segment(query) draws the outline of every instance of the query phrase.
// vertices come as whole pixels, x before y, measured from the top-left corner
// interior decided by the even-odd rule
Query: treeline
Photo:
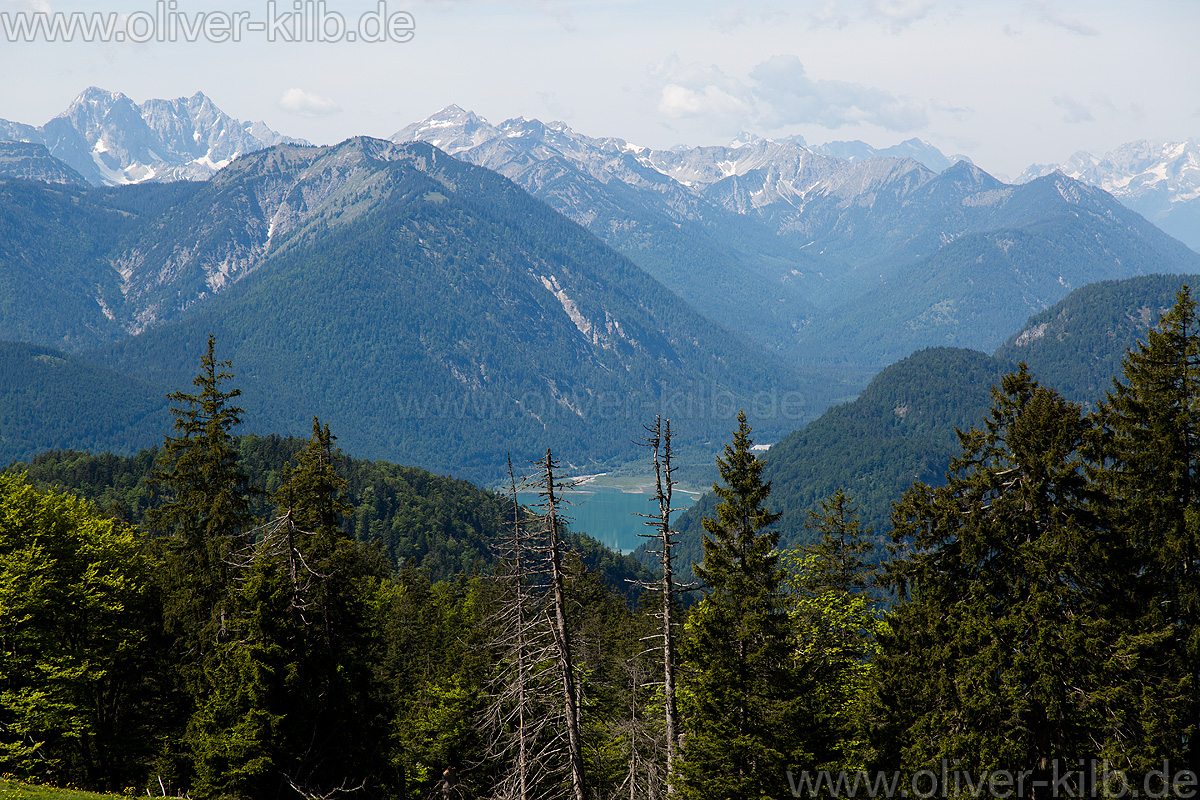
[[[679,592],[669,588],[652,602],[641,587],[658,588],[649,572],[569,532],[556,521],[557,464],[548,452],[540,487],[545,508],[525,511],[504,498],[418,471],[342,459],[329,428],[314,421],[311,440],[233,436],[242,419],[228,362],[218,362],[211,338],[193,392],[171,395],[175,427],[162,448],[129,458],[58,451],[0,476],[0,770],[24,779],[117,791],[211,797],[456,796],[661,796],[667,786],[704,795],[701,767],[667,769],[666,750],[686,752],[689,735],[721,750],[705,726],[724,724],[724,664],[709,689],[696,683],[715,661],[685,634]],[[744,420],[721,468],[740,498],[759,470]],[[679,705],[668,728],[663,685],[664,661],[679,659]],[[423,476],[453,496],[409,508],[405,502],[431,493],[397,489]],[[455,538],[469,558],[450,562],[421,560],[420,549],[451,553]],[[762,598],[785,610],[781,569]],[[729,618],[718,615],[700,636],[720,636]],[[668,459],[663,519],[669,518],[671,475]],[[706,573],[714,581],[737,567],[730,565]],[[767,488],[759,485],[745,499],[756,504]],[[89,500],[60,493],[70,485]],[[862,684],[836,680],[844,692]],[[774,564],[779,555],[756,548]]]
[[[839,790],[818,771],[886,770],[922,797],[986,792],[1000,796],[1195,796],[1200,654],[1200,316],[1186,288],[1156,330],[1127,357],[1107,399],[1089,414],[1019,369],[1000,380],[983,424],[964,433],[944,486],[916,483],[893,509],[890,558],[878,569],[852,497],[836,490],[810,514],[811,547],[781,551],[775,512],[744,414],[719,460],[715,508],[705,519],[697,588],[675,584],[670,528],[671,431],[662,419],[647,428],[661,514],[647,520],[664,568],[632,605],[569,547],[557,520],[558,466],[548,451],[534,482],[543,504],[532,511],[497,499],[489,564],[435,582],[412,561],[396,569],[378,540],[356,541],[342,463],[328,428],[314,421],[312,439],[293,447],[268,499],[253,491],[231,431],[241,420],[227,366],[215,361],[211,339],[194,394],[174,395],[175,431],[150,461],[163,500],[145,514],[149,538],[91,506],[5,475],[0,489],[0,769],[21,776],[107,788],[156,786],[195,797],[628,797],[735,798],[829,796]]]

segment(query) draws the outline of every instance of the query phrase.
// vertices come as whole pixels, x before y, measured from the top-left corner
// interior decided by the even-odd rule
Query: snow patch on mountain
[[[1034,164],[1017,177],[1017,183],[1025,183],[1056,172],[1107,191],[1128,207],[1143,215],[1195,250],[1200,250],[1200,144],[1195,139],[1183,142],[1165,142],[1142,140],[1127,143],[1103,155],[1080,151],[1061,164]]]
[[[119,185],[155,181],[206,180],[240,156],[279,144],[308,144],[302,140],[283,136],[261,122],[241,122],[225,114],[202,93],[173,100],[151,99],[139,105],[123,94],[92,87],[80,94],[66,110],[39,128],[0,119],[0,141],[27,142],[44,145],[53,156],[71,167],[92,184]]]

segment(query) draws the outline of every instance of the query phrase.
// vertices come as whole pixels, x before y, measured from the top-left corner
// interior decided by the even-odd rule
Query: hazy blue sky
[[[328,144],[356,134],[384,136],[453,102],[498,122],[513,115],[564,120],[581,132],[655,146],[725,143],[742,128],[765,135],[802,134],[810,143],[860,138],[880,148],[916,135],[951,153],[964,153],[988,170],[1009,178],[1033,162],[1061,161],[1079,149],[1101,152],[1133,139],[1181,140],[1200,136],[1200,1],[1191,0],[802,0],[798,2],[612,2],[557,0],[387,0],[386,11],[411,13],[416,29],[407,43],[270,43],[264,33],[247,33],[241,42],[0,42],[0,118],[42,125],[89,84],[123,92],[136,100],[204,93],[238,119],[261,119],[281,132]],[[155,12],[155,0],[118,0],[111,5],[50,0],[0,0],[0,13],[105,11],[146,16]],[[167,0],[183,14],[243,12],[245,19],[266,20],[269,0],[242,3]],[[352,25],[379,0],[328,0]],[[276,3],[276,15],[291,11],[292,0]]]

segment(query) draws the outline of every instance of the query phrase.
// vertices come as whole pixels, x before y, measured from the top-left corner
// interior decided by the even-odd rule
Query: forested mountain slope
[[[1136,346],[1174,303],[1177,291],[1185,284],[1196,290],[1200,285],[1200,275],[1151,275],[1116,281],[1104,281],[1080,288],[1053,306],[1030,318],[1023,327],[996,350],[997,357],[1028,363],[1032,372],[1076,402],[1092,404],[1104,398],[1127,350]]]
[[[0,342],[0,467],[14,460],[24,460],[51,449],[74,448],[129,454],[157,443],[170,426],[165,389],[87,362],[57,350],[24,343]]]
[[[990,389],[1015,365],[976,351],[950,348],[932,348],[918,352],[882,370],[855,401],[828,409],[822,416],[772,445],[764,457],[763,478],[773,485],[767,506],[782,515],[777,523],[782,547],[813,543],[808,512],[841,487],[861,509],[860,518],[865,528],[874,527],[877,547],[872,559],[882,558],[891,505],[915,480],[940,485],[949,460],[959,447],[955,429],[967,430],[981,421],[991,402]],[[714,515],[715,497],[709,492],[681,516],[676,526],[682,535],[678,552],[682,568],[701,557],[702,517]],[[755,441],[771,443],[762,436]]]
[[[511,515],[508,499],[463,480],[435,475],[422,469],[343,456],[336,467],[346,481],[347,500],[355,510],[342,521],[343,532],[360,543],[378,545],[396,570],[412,562],[433,581],[450,580],[461,574],[491,569],[496,560],[496,542]],[[150,478],[160,451],[156,446],[129,456],[61,450],[44,453],[7,467],[7,472],[26,473],[31,483],[40,488],[67,491],[94,502],[104,511],[138,525],[146,525],[147,511],[162,504]],[[267,514],[271,508],[271,497],[281,485],[286,463],[295,462],[306,441],[293,437],[247,435],[238,439],[239,462],[252,484],[264,492],[256,500],[256,513]],[[634,560],[607,550],[603,545],[582,535],[572,536],[572,545],[581,552],[585,565],[596,571],[621,594],[630,593],[626,578],[646,579],[649,575]]]

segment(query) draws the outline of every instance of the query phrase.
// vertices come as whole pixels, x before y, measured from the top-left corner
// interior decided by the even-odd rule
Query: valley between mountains
[[[488,482],[499,479],[506,453],[558,449],[579,472],[602,471],[634,460],[640,425],[658,411],[670,416],[698,462],[707,462],[738,408],[745,408],[764,441],[776,441],[861,390],[879,369],[927,346],[995,349],[1032,316],[1089,283],[1159,273],[1200,273],[1200,256],[1103,191],[1058,172],[1008,185],[966,161],[955,162],[917,141],[889,154],[844,144],[810,148],[800,140],[770,141],[747,135],[730,146],[647,150],[617,139],[594,139],[560,124],[518,119],[494,125],[454,105],[385,139],[360,138],[316,148],[222,114],[205,96],[136,105],[123,95],[90,88],[63,114],[40,128],[5,122],[0,168],[14,178],[0,184],[1,339],[60,350],[52,359],[72,375],[108,375],[128,382],[141,409],[188,381],[208,333],[237,370],[252,431],[300,433],[313,413],[331,422],[349,451]],[[18,420],[0,434],[0,455],[23,459],[47,447],[106,443],[126,451],[156,442],[165,405],[99,431],[88,425],[41,440]]]
[[[1200,642],[1200,400],[1198,165],[1194,144],[1133,143],[1101,158],[1080,153],[1061,169],[1034,165],[1014,184],[916,139],[888,148],[740,135],[730,145],[652,149],[522,117],[495,124],[454,105],[384,138],[357,136],[320,147],[226,115],[205,96],[143,102],[93,87],[45,125],[0,122],[0,790],[59,798],[60,786],[216,800],[371,798],[770,798],[839,793],[830,776],[913,778],[942,769],[1044,776],[1070,762],[1069,795],[1096,794],[1096,764],[1149,787],[1175,763],[1174,797],[1196,784]],[[618,553],[572,522],[567,490],[604,473],[653,495],[628,521],[644,545]],[[680,515],[681,483],[714,487]]]

